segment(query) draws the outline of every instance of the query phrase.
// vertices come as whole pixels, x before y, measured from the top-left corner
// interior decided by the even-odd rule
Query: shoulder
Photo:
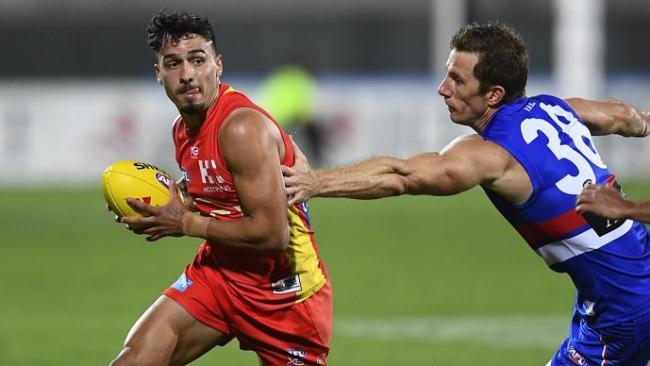
[[[219,140],[226,145],[230,143],[241,144],[272,144],[276,145],[282,143],[282,137],[275,125],[269,118],[259,111],[255,109],[247,107],[244,107],[233,110],[224,122],[219,133]]]
[[[458,166],[469,167],[478,171],[488,172],[490,177],[497,177],[501,173],[508,169],[512,162],[513,158],[511,154],[498,144],[484,139],[480,136],[476,134],[471,134],[458,137],[455,139],[441,151],[441,155]]]
[[[442,155],[450,151],[455,152],[462,152],[466,154],[479,155],[479,156],[486,153],[496,153],[500,154],[502,152],[507,153],[504,149],[497,144],[487,140],[477,134],[468,134],[457,137],[448,144],[441,152]]]

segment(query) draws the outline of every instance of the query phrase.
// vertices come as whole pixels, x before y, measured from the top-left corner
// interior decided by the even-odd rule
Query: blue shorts
[[[589,327],[584,320],[577,316],[573,318],[571,337],[565,340],[553,358],[551,364],[553,366],[640,366],[647,366],[650,359],[650,313],[608,328],[596,330]]]

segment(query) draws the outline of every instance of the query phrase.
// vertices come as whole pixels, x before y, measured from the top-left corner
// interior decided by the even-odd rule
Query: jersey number
[[[568,174],[555,183],[559,190],[567,194],[576,195],[581,192],[585,183],[595,183],[595,174],[589,162],[605,170],[606,166],[595,149],[588,128],[584,125],[570,112],[560,106],[541,103],[540,107],[548,114],[557,127],[570,137],[577,151],[568,145],[562,143],[559,131],[549,122],[543,119],[531,118],[524,120],[521,125],[521,132],[526,143],[530,144],[540,136],[540,132],[548,138],[547,146],[558,160],[566,159],[576,167],[578,173],[574,176]]]

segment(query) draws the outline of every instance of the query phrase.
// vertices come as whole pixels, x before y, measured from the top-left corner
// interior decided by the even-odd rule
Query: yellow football
[[[116,161],[106,168],[102,176],[102,190],[110,209],[119,216],[141,216],[141,214],[132,209],[126,202],[126,198],[132,198],[140,200],[152,206],[158,206],[165,205],[170,199],[168,188],[172,180],[168,174],[154,165],[149,163],[131,160]]]

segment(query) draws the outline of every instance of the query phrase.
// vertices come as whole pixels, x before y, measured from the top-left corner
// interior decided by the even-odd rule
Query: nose
[[[180,82],[184,84],[190,84],[193,80],[193,69],[189,63],[185,62],[183,62],[181,66],[181,69],[179,74]]]
[[[438,94],[444,97],[450,97],[450,89],[448,86],[448,79],[450,78],[445,77],[441,82],[439,85],[437,90]]]

